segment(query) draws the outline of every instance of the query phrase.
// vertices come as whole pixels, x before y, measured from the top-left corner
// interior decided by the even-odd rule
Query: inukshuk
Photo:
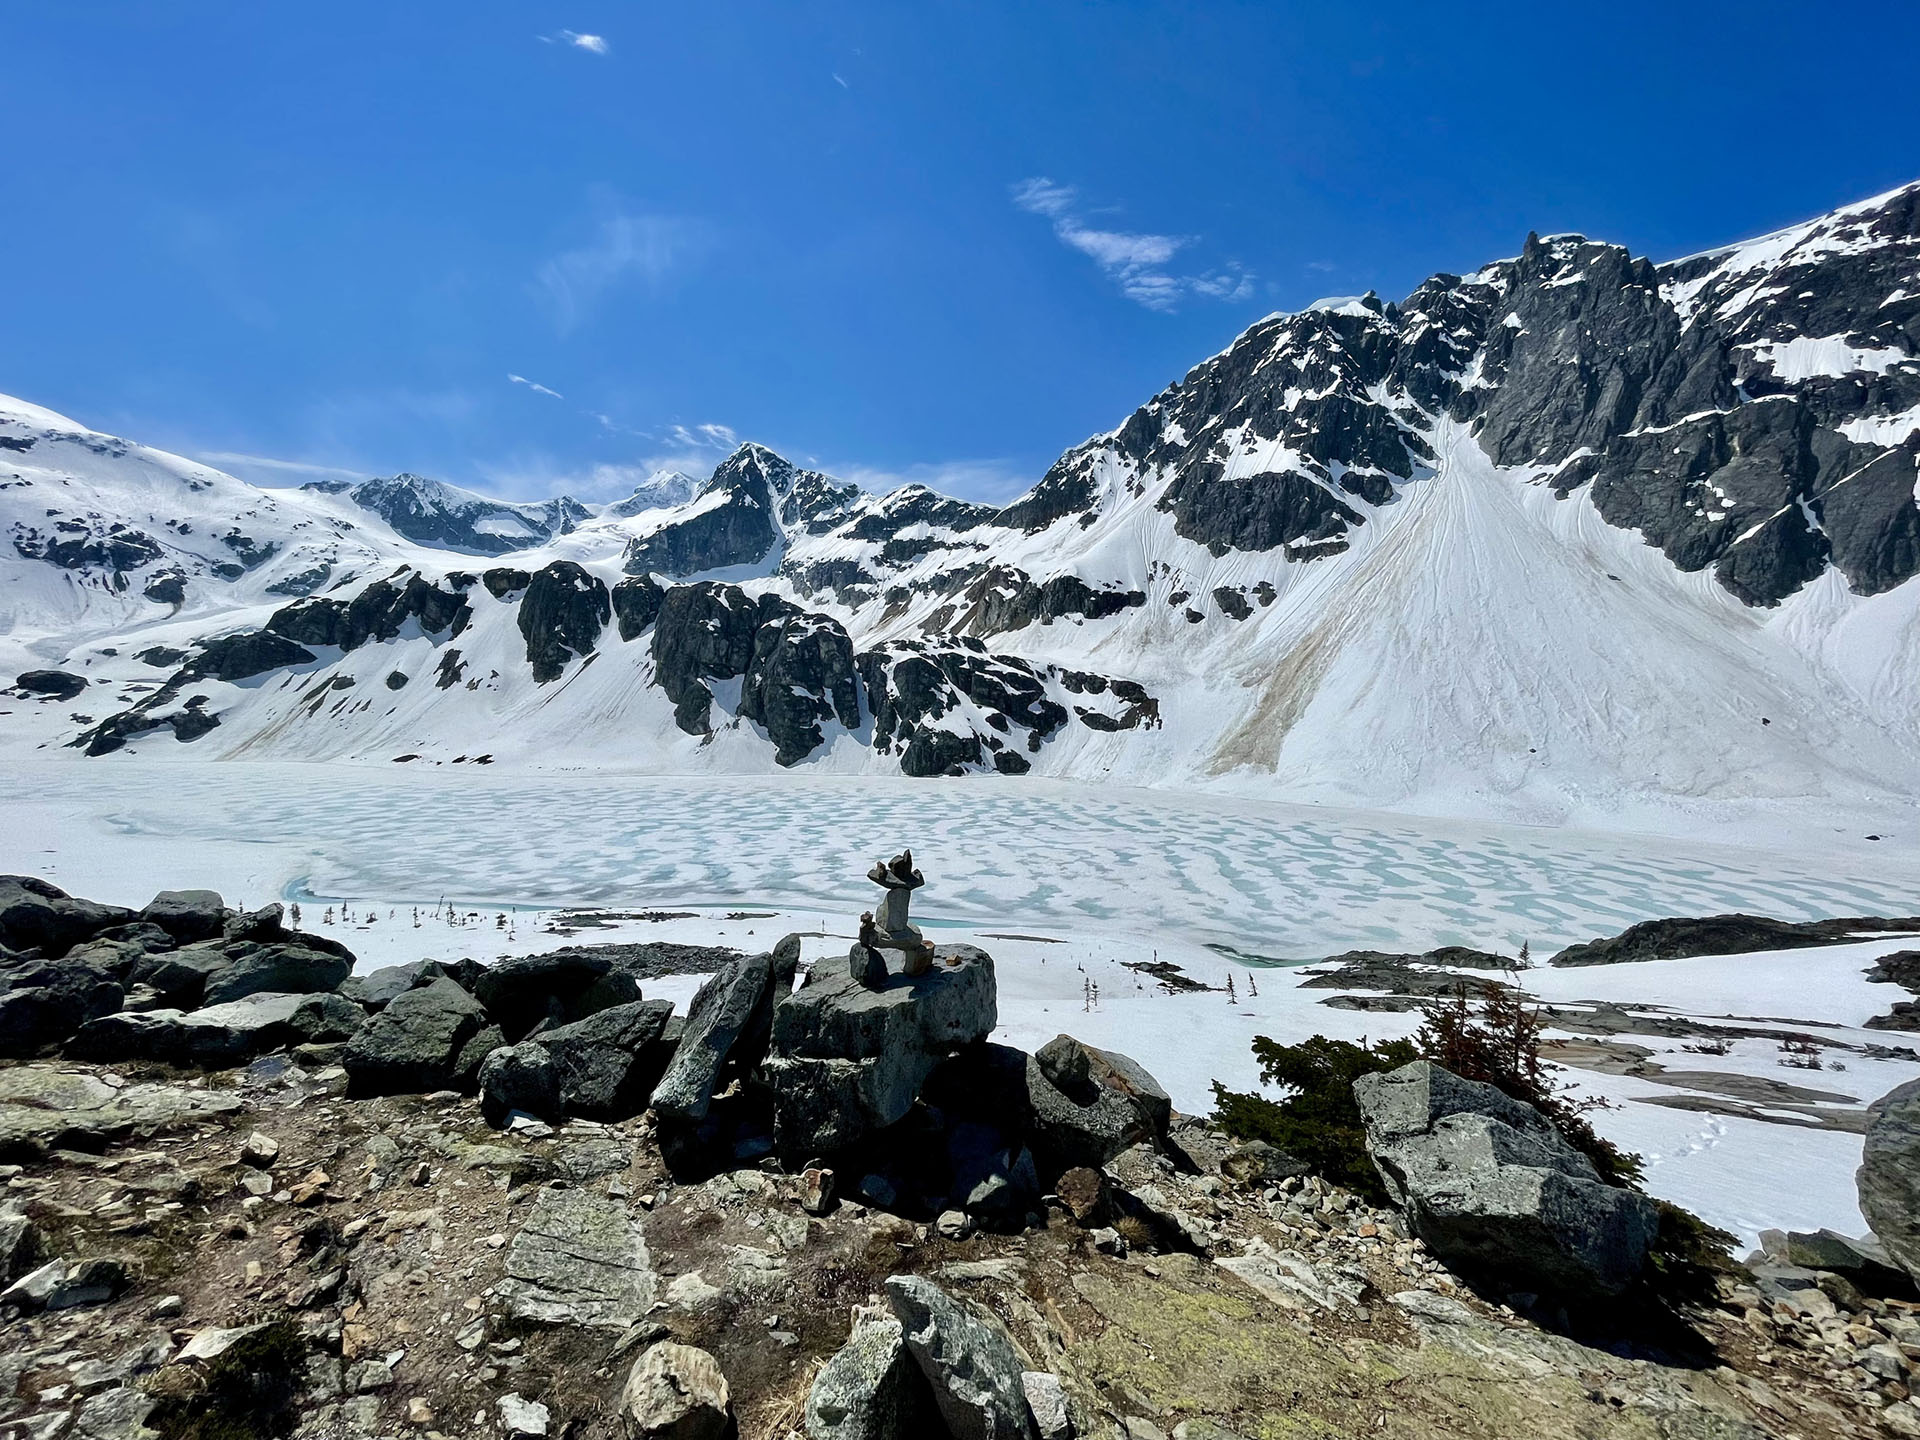
[[[869,948],[899,950],[903,956],[902,972],[909,976],[922,975],[930,969],[934,952],[920,930],[909,918],[910,893],[925,883],[923,875],[914,867],[910,850],[904,850],[890,861],[877,861],[868,873],[868,878],[884,888],[885,894],[871,920],[863,915],[861,942]]]

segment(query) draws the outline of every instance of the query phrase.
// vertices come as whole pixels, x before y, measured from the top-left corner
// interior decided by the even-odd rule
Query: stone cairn
[[[925,884],[924,876],[914,867],[910,850],[904,850],[889,861],[877,861],[868,873],[868,879],[883,887],[885,893],[877,911],[861,915],[859,945],[870,951],[897,950],[903,955],[902,973],[910,977],[926,974],[930,970],[934,956],[934,948],[909,918],[910,897],[914,890]]]

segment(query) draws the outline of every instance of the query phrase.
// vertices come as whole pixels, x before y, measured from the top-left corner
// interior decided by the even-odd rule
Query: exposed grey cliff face
[[[858,487],[845,485],[817,472],[802,470],[761,445],[744,445],[717,469],[687,507],[664,513],[661,526],[630,541],[623,566],[632,576],[653,573],[674,577],[760,563],[776,551],[785,533],[795,531],[826,534],[850,514],[861,495]]]
[[[386,521],[396,533],[419,544],[481,555],[501,554],[540,545],[557,536],[567,534],[592,515],[585,507],[566,495],[534,504],[499,501],[419,476],[406,473],[357,483],[313,482],[303,488],[342,495]]]

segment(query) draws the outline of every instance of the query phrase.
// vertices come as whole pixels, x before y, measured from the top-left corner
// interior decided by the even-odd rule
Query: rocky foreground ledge
[[[1480,1176],[1493,1203],[1511,1204],[1518,1172],[1555,1168],[1562,1196],[1580,1189],[1569,1161],[1520,1166],[1497,1127],[1531,1135],[1535,1121],[1434,1070],[1401,1074],[1380,1135],[1404,1208],[1374,1209],[1262,1145],[1233,1146],[1207,1122],[1177,1115],[1139,1064],[1062,1036],[1033,1056],[993,1045],[992,958],[963,946],[939,951],[925,976],[890,974],[871,952],[820,963],[799,987],[792,940],[765,955],[688,957],[618,946],[462,969],[425,963],[303,991],[248,989],[260,976],[327,978],[345,957],[263,913],[233,916],[203,891],[117,914],[21,880],[0,901],[0,1035],[50,1051],[0,1068],[0,1437],[375,1436],[907,1437],[1560,1436],[1819,1437],[1920,1431],[1904,1379],[1920,1344],[1916,1305],[1867,1293],[1905,1280],[1838,1237],[1778,1237],[1777,1253],[1684,1317],[1689,1335],[1612,1335],[1604,1348],[1541,1327],[1466,1285],[1441,1261],[1458,1216],[1421,1177],[1450,1154],[1429,1141],[1467,1124],[1503,1161]],[[1544,1225],[1496,1259],[1547,1274],[1578,1260],[1583,1237]],[[684,1016],[638,995],[639,980],[673,964],[716,973]],[[13,943],[40,926],[37,957]]]

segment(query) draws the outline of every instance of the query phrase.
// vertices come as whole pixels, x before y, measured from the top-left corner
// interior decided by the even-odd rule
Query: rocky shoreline
[[[1470,1285],[1421,1174],[1461,1124],[1495,1138],[1489,1186],[1506,1185],[1499,1125],[1547,1144],[1530,1113],[1435,1081],[1381,1102],[1375,1161],[1403,1181],[1396,1206],[1373,1207],[1256,1142],[1237,1146],[1207,1121],[1178,1115],[1143,1066],[1063,1035],[1032,1055],[993,1045],[992,957],[971,947],[939,947],[925,976],[893,974],[869,952],[801,967],[793,937],[760,956],[584,946],[489,966],[424,963],[354,977],[344,947],[287,928],[274,910],[234,915],[206,891],[165,894],[138,913],[92,905],[15,876],[0,885],[0,1032],[16,1060],[0,1067],[0,1437],[341,1436],[999,1436],[1470,1435],[1824,1436],[1920,1433],[1906,1373],[1920,1353],[1920,1308],[1903,1269],[1868,1244],[1835,1236],[1771,1236],[1767,1253],[1639,1335],[1554,1314],[1569,1296]],[[714,975],[684,1015],[641,995],[639,981],[672,965]],[[1561,1264],[1551,1236],[1518,1259]]]

